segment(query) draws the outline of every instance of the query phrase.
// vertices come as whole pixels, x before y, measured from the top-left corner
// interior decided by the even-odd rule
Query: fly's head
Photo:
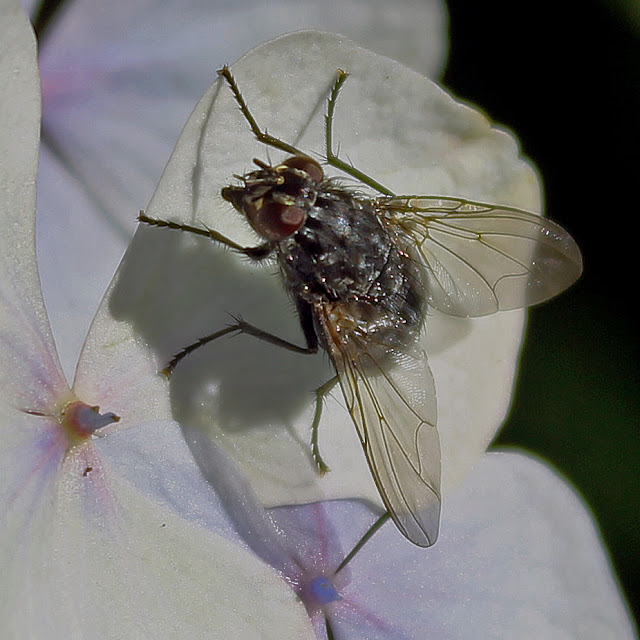
[[[244,183],[240,186],[231,186],[223,188],[221,193],[223,198],[231,203],[239,212],[243,213],[254,230],[267,241],[278,242],[294,234],[304,223],[310,208],[314,205],[318,186],[324,179],[322,167],[314,160],[306,156],[298,155],[289,158],[279,165],[273,167],[255,159],[254,161],[260,168],[243,176],[236,176]]]

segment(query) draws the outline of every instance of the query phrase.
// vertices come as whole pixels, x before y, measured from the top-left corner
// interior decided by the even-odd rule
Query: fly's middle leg
[[[171,359],[167,366],[161,371],[168,377],[171,375],[177,366],[184,358],[192,353],[199,348],[223,336],[235,333],[236,334],[244,333],[296,353],[305,354],[315,354],[318,350],[317,342],[303,346],[297,345],[248,323],[241,318],[235,318],[235,322],[220,330],[200,338],[184,348]]]

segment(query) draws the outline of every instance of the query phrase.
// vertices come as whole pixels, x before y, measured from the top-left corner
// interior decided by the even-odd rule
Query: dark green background
[[[532,312],[512,412],[496,444],[523,446],[545,458],[570,479],[592,508],[636,617],[640,611],[640,528],[637,521],[640,492],[640,388],[638,370],[638,244],[637,221],[640,211],[637,194],[640,168],[640,23],[616,4],[603,2],[561,3],[545,0],[526,5],[510,2],[450,0],[450,59],[444,83],[458,95],[481,106],[490,117],[516,131],[524,151],[539,167],[545,184],[548,215],[571,231],[584,252],[585,270],[581,281],[568,292]]]

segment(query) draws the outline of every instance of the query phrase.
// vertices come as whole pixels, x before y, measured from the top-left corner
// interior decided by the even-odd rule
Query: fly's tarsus
[[[239,331],[238,326],[234,324],[226,327],[213,333],[198,339],[197,341],[185,347],[173,357],[165,368],[159,371],[168,378],[170,378],[177,365],[187,356],[197,349],[222,336]]]
[[[312,426],[312,432],[311,441],[313,458],[319,473],[323,475],[330,471],[330,469],[321,456],[318,443],[318,438],[319,426],[323,409],[323,405],[324,399],[339,380],[338,376],[335,376],[316,389],[316,406]]]
[[[327,104],[327,113],[325,117],[325,149],[326,157],[328,162],[337,161],[338,157],[333,152],[333,122],[336,104],[338,96],[342,87],[349,75],[346,71],[339,69],[337,73],[337,77],[330,94]]]

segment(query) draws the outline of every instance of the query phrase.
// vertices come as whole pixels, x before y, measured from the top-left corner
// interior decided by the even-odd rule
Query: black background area
[[[536,163],[544,179],[547,215],[569,229],[584,251],[585,273],[578,284],[554,301],[532,311],[512,413],[495,445],[520,445],[544,457],[572,482],[593,509],[616,570],[638,620],[640,609],[640,530],[638,512],[640,493],[640,388],[638,370],[638,249],[637,218],[640,211],[636,195],[639,178],[640,56],[640,20],[616,3],[588,1],[577,4],[544,1],[526,5],[492,1],[480,3],[455,0],[448,2],[450,13],[450,59],[443,83],[459,96],[482,107],[491,119],[513,130],[521,141],[523,152]]]

